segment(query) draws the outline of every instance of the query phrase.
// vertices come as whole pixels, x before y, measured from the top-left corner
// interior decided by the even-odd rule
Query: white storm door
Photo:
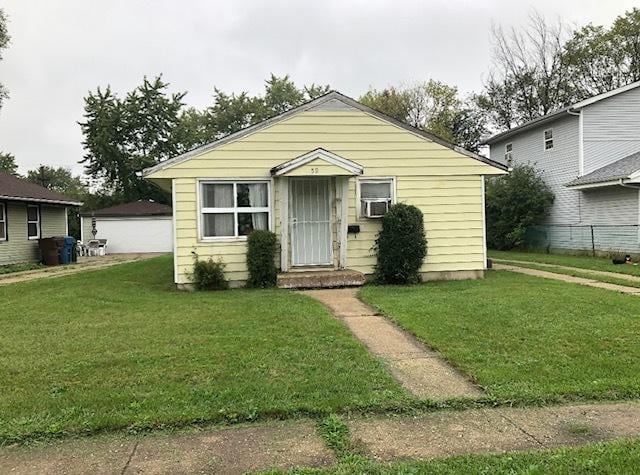
[[[330,179],[290,179],[290,204],[291,254],[293,266],[326,265],[333,265],[330,184]]]

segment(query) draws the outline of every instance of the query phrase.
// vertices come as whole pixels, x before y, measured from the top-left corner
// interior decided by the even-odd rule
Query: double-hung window
[[[509,165],[511,165],[513,160],[513,144],[508,142],[505,146],[505,152],[504,156],[505,162]]]
[[[27,229],[28,239],[36,239],[40,238],[40,207],[37,205],[27,205]]]
[[[252,230],[266,230],[270,228],[270,190],[268,181],[207,182],[203,181],[200,186],[201,237],[204,239],[247,236]]]
[[[395,193],[393,178],[373,178],[369,179],[361,179],[358,181],[359,189],[360,211],[360,216],[368,218],[379,218],[384,216],[393,202]]]
[[[543,134],[544,140],[544,150],[548,150],[553,148],[554,146],[553,133],[553,129],[546,129]]]
[[[0,203],[0,241],[6,241],[7,239],[7,217],[6,204],[4,203]]]

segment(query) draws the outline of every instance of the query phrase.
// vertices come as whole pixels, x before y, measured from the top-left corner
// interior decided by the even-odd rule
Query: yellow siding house
[[[484,176],[506,174],[502,165],[447,143],[432,135],[406,125],[336,92],[331,92],[304,105],[145,170],[142,175],[173,193],[175,282],[182,287],[188,287],[194,252],[201,258],[221,258],[226,264],[227,276],[232,284],[240,285],[247,279],[246,256],[246,236],[254,229],[270,229],[278,235],[280,243],[280,267],[282,272],[351,270],[371,276],[376,262],[373,246],[380,224],[380,218],[391,204],[401,202],[414,205],[423,211],[427,240],[427,253],[422,270],[424,280],[475,278],[482,277],[486,266],[484,200]]]

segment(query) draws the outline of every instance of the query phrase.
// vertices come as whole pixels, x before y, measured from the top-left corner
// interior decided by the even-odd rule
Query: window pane
[[[237,205],[240,207],[268,207],[268,191],[266,183],[237,183]]]
[[[248,235],[251,231],[256,230],[264,230],[268,229],[268,213],[238,213],[238,235]]]
[[[28,226],[28,236],[30,237],[34,237],[38,236],[38,225],[35,223],[29,223]]]
[[[360,187],[361,194],[361,198],[365,199],[370,198],[391,198],[391,184],[388,182],[384,183],[361,183]]]
[[[222,214],[203,214],[203,237],[226,236],[234,236],[234,217],[233,213],[224,213]]]
[[[553,140],[549,140],[545,141],[545,149],[547,150],[553,148]]]
[[[552,130],[546,130],[544,133],[545,140],[547,139],[551,139],[553,135],[552,134]]]
[[[233,192],[233,184],[204,184],[203,189],[202,206],[208,208],[230,208],[234,207]]]
[[[27,210],[28,221],[38,221],[38,207],[29,206],[28,205]]]
[[[0,222],[0,240],[2,240],[6,239],[5,223],[4,222]]]

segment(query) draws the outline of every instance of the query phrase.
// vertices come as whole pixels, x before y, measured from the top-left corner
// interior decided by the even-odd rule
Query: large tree
[[[85,109],[84,120],[80,124],[84,137],[85,156],[81,162],[85,165],[85,172],[93,179],[102,182],[105,188],[125,201],[147,198],[153,198],[163,202],[168,200],[168,195],[140,177],[138,172],[147,167],[152,166],[180,153],[185,148],[178,141],[176,132],[180,123],[184,93],[171,93],[167,91],[168,85],[160,77],[150,80],[145,77],[142,84],[122,98],[115,95],[109,87],[103,90],[99,88],[85,97]]]
[[[432,79],[428,81],[403,87],[389,87],[383,90],[371,89],[360,98],[361,102],[370,107],[415,127],[428,131],[448,141],[472,151],[477,151],[482,136],[485,132],[485,125],[484,114],[477,106],[473,97],[465,99],[460,97],[457,88]]]
[[[15,176],[19,176],[17,171],[19,169],[15,160],[15,156],[9,153],[0,152],[0,170]]]
[[[483,92],[478,98],[478,103],[488,114],[493,128],[498,130],[512,128],[575,102],[635,81],[640,80],[640,9],[635,8],[616,18],[610,27],[590,24],[575,30],[568,27],[561,20],[551,23],[536,12],[532,13],[527,27],[506,29],[496,25],[492,30],[494,47],[492,64]]]
[[[80,176],[74,176],[69,168],[61,167],[53,167],[41,164],[38,168],[28,171],[25,179],[51,190],[57,191],[71,197],[81,199],[87,191],[87,187]]]
[[[1,8],[0,10],[0,62],[2,59],[2,50],[6,48],[8,45],[10,38],[7,27],[7,16]],[[3,101],[7,96],[7,91],[5,87],[0,83],[0,108],[1,110]]]
[[[492,30],[494,47],[492,68],[486,82],[484,94],[479,97],[479,104],[488,112],[493,123],[499,129],[510,128],[551,112],[576,98],[575,92],[571,86],[564,53],[564,44],[568,34],[567,29],[560,21],[552,25],[539,14],[535,12],[530,15],[528,27],[521,29],[513,28],[506,30],[500,26],[494,26]]]

